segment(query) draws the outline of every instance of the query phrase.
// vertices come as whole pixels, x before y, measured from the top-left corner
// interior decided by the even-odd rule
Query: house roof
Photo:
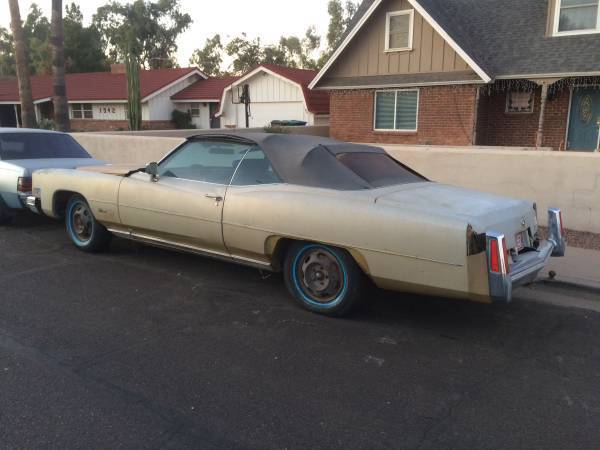
[[[223,95],[223,91],[230,85],[239,79],[239,76],[227,76],[223,77],[209,78],[205,80],[199,80],[171,97],[174,101],[209,100],[219,102]]]
[[[89,73],[67,74],[65,78],[69,102],[102,101],[127,101],[127,82],[125,73],[97,72]],[[175,69],[140,70],[140,86],[142,99],[147,98],[173,83],[194,73],[202,76],[201,72],[194,68],[179,68]],[[53,94],[52,79],[51,75],[39,75],[31,77],[32,92],[34,101],[39,101],[47,98],[51,98]],[[17,78],[0,79],[0,102],[19,102]]]
[[[322,91],[316,91],[309,89],[309,85],[318,73],[318,71],[314,70],[292,68],[273,64],[263,64],[262,67],[273,72],[298,84],[302,87],[308,111],[317,114],[329,114],[330,108],[330,98],[329,93]]]
[[[531,76],[550,77],[556,75],[564,76],[600,73],[600,37],[596,34],[550,37],[546,35],[548,15],[548,0],[408,0],[418,10],[430,17],[464,53],[474,66],[479,68],[492,79]],[[330,62],[340,55],[339,50],[343,49],[345,39],[352,35],[370,13],[384,0],[363,0],[350,24],[346,33]],[[330,64],[319,74],[316,84],[323,77]]]
[[[327,92],[310,90],[308,86],[314,78],[318,72],[314,70],[301,69],[272,64],[263,64],[253,68],[241,76],[235,77],[223,77],[211,78],[204,80],[200,80],[178,93],[170,97],[175,101],[193,101],[212,100],[222,102],[226,91],[236,85],[253,76],[260,71],[270,72],[291,81],[301,87],[308,111],[315,114],[329,114],[329,95]],[[219,115],[223,112],[220,110]]]
[[[424,7],[440,18],[438,22],[457,38],[468,52],[475,56],[496,79],[524,75],[540,75],[600,73],[600,35],[594,34],[550,37],[546,35],[548,15],[548,0],[455,0],[443,2],[436,0],[418,0]]]

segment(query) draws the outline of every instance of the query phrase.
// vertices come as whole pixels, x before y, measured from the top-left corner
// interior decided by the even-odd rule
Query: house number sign
[[[104,107],[99,107],[99,113],[104,114],[115,114],[116,112],[116,108],[114,107],[110,107],[102,106]]]

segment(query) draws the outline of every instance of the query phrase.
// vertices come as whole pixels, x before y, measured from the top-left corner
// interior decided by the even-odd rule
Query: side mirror
[[[148,163],[145,169],[145,173],[151,175],[151,180],[156,183],[159,179],[158,172],[158,164],[155,162],[150,162],[152,163]]]

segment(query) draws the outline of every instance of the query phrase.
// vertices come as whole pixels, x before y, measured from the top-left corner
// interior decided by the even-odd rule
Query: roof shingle
[[[87,73],[67,74],[65,78],[67,89],[68,101],[122,101],[127,100],[127,86],[126,75],[122,73],[100,72]],[[197,70],[193,68],[179,68],[177,69],[169,69],[147,70],[140,71],[140,81],[141,97],[144,98],[156,92],[172,83]],[[51,75],[39,75],[31,77],[31,81],[34,101],[50,98],[53,94],[52,79]],[[19,102],[17,78],[0,79],[0,101],[9,102]]]

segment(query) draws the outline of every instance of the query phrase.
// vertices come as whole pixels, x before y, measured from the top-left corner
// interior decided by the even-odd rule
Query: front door
[[[139,237],[192,247],[213,252],[226,254],[222,231],[222,212],[227,190],[235,170],[251,145],[245,143],[208,139],[188,141],[161,162],[158,169],[158,181],[153,181],[147,173],[139,173],[123,180],[119,192],[119,212],[121,225]]]
[[[580,87],[574,87],[573,91],[569,124],[567,149],[575,151],[593,151],[598,149],[598,145],[600,118],[600,89],[596,88]]]
[[[212,129],[217,129],[221,127],[221,122],[220,117],[215,116],[219,110],[219,103],[209,103],[209,107],[210,127]]]

